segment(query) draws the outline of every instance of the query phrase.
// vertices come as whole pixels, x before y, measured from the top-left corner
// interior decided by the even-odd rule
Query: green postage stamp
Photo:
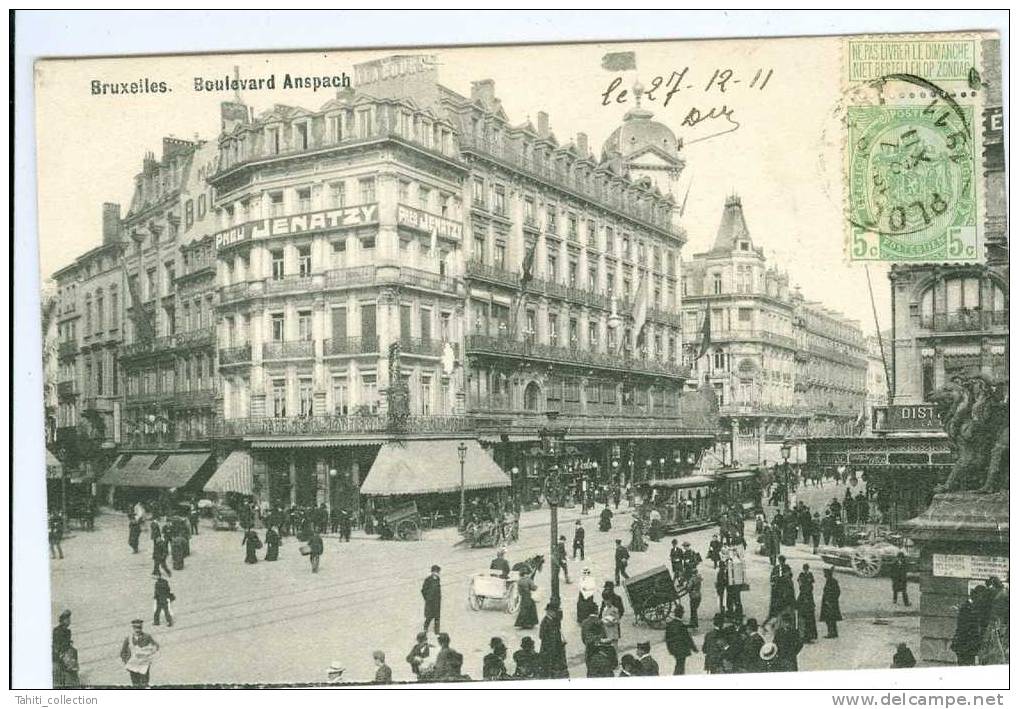
[[[849,259],[856,261],[979,261],[980,137],[981,86],[976,55],[978,44],[970,39],[900,40],[867,39],[849,40],[848,47],[844,117],[846,128],[844,158]]]

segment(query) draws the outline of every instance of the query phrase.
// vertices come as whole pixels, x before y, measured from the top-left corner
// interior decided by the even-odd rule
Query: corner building
[[[475,82],[470,98],[442,87],[430,58],[404,55],[357,66],[357,92],[344,90],[316,111],[280,105],[254,118],[241,105],[225,104],[219,168],[210,179],[221,224],[215,237],[223,414],[220,436],[251,458],[252,494],[271,502],[358,507],[358,488],[391,435],[387,422],[394,395],[405,384],[410,415],[402,439],[435,439],[456,447],[458,439],[479,437],[512,480],[518,500],[535,499],[539,472],[533,453],[546,410],[559,411],[570,442],[570,470],[576,478],[674,471],[708,444],[714,429],[704,421],[686,427],[680,397],[687,370],[682,366],[677,271],[683,233],[674,223],[674,197],[662,190],[682,169],[675,138],[646,112],[633,111],[596,160],[582,134],[564,146],[553,136],[544,113],[534,123],[510,124],[489,81]],[[655,175],[634,181],[627,159]],[[638,339],[632,323],[645,311],[647,320]]]

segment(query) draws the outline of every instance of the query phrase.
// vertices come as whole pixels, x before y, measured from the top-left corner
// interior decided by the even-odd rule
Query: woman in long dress
[[[254,529],[249,527],[246,532],[242,543],[246,550],[245,563],[254,564],[258,562],[256,552],[262,545],[261,541]]]
[[[591,574],[590,568],[585,567],[582,571],[577,602],[577,624],[582,623],[585,618],[592,614],[598,614],[599,610],[599,604],[594,598],[597,591],[597,581]]]
[[[799,595],[797,601],[798,624],[803,642],[812,643],[818,636],[815,615],[814,586],[815,580],[808,564],[803,564],[803,570],[798,577]]]
[[[541,622],[539,632],[540,645],[539,654],[542,675],[546,678],[565,678],[569,676],[565,652],[565,643],[562,636],[561,625],[562,614],[558,605],[551,601],[546,607],[546,614]]]
[[[264,561],[274,561],[278,560],[279,550],[281,540],[278,532],[274,527],[270,526],[266,531],[265,536],[265,542],[267,550]]]
[[[834,569],[830,567],[824,569],[825,583],[822,594],[819,619],[826,624],[828,629],[827,638],[838,638],[837,622],[842,620],[840,608],[840,585],[834,577]]]
[[[517,583],[517,588],[520,595],[520,602],[518,614],[515,623],[515,627],[527,630],[534,628],[539,622],[535,602],[533,599],[533,593],[537,588],[537,586],[529,574],[525,572],[521,572],[520,577]]]
[[[180,529],[176,528],[170,540],[170,549],[172,560],[172,564],[173,570],[183,570],[186,548],[186,541]]]
[[[631,528],[631,543],[629,547],[629,552],[642,552],[647,550],[647,544],[644,538],[644,527],[643,522],[639,519],[634,519]]]

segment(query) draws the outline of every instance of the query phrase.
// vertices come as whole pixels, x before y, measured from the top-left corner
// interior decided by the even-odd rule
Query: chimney
[[[547,112],[543,111],[539,111],[537,114],[536,129],[539,136],[543,138],[549,136],[549,121]]]
[[[191,148],[193,144],[189,141],[171,136],[163,137],[162,146],[162,156],[161,160],[164,164],[172,157],[177,154],[184,152]]]
[[[355,96],[355,92],[353,88],[349,86],[345,86],[337,89],[336,96],[337,99],[348,103],[353,101]]]
[[[589,157],[588,138],[587,134],[579,131],[576,136],[576,146],[581,156],[585,158]]]
[[[494,85],[494,80],[490,79],[486,79],[477,81],[471,83],[471,101],[479,101],[486,105],[493,102],[495,98]]]
[[[227,101],[221,102],[221,128],[222,132],[232,132],[237,126],[249,122],[249,114],[248,107],[242,103]]]
[[[120,218],[121,208],[120,204],[107,202],[102,205],[102,243],[106,245],[119,241],[120,231]]]

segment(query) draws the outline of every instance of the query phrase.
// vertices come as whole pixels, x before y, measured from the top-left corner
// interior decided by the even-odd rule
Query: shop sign
[[[345,208],[325,210],[282,217],[252,221],[216,234],[216,249],[222,249],[243,242],[273,237],[357,226],[378,222],[378,207],[375,203]]]
[[[1008,575],[1009,562],[1008,557],[998,557],[971,555],[945,554],[932,554],[932,576],[971,579],[986,579],[994,575],[1003,581]]]

